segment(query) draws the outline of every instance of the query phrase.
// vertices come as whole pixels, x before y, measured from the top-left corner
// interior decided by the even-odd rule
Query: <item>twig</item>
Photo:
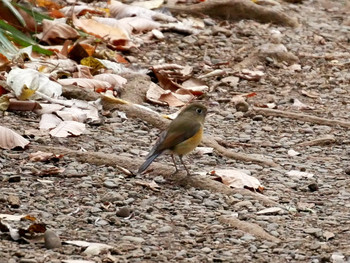
[[[324,137],[320,138],[305,142],[297,144],[297,146],[307,146],[324,145],[328,145],[332,143],[336,142],[336,140],[334,136],[332,135],[327,135]]]
[[[304,121],[323,125],[334,126],[338,125],[343,127],[350,128],[350,122],[343,121],[339,120],[333,120],[314,116],[297,113],[291,112],[272,109],[265,108],[251,107],[254,112],[254,113],[261,114],[267,116],[273,116],[289,118]]]
[[[238,193],[244,196],[249,196],[267,206],[278,206],[278,203],[261,194],[250,191],[246,189],[229,188],[229,187],[219,182],[206,177],[196,175],[186,176],[185,172],[181,171],[175,174],[172,168],[167,165],[157,163],[153,163],[151,167],[153,167],[152,176],[156,176],[160,175],[181,186],[192,187],[205,190],[209,190],[216,193],[219,192],[228,195],[232,195]],[[37,151],[42,151],[51,152],[55,154],[62,154],[76,159],[81,162],[98,165],[115,166],[122,167],[131,171],[136,171],[138,167],[142,164],[143,160],[139,160],[134,158],[123,157],[115,154],[108,154],[97,152],[81,152],[62,147],[58,147],[37,145],[30,145],[30,148]]]
[[[230,226],[234,227],[243,231],[254,235],[257,237],[268,240],[274,242],[280,242],[281,240],[273,236],[266,232],[263,228],[256,224],[239,220],[238,218],[231,216],[220,216],[219,219],[220,222],[225,224],[229,224]]]

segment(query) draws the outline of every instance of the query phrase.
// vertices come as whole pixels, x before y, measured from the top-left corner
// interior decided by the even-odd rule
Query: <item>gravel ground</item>
[[[270,41],[272,29],[282,32],[282,42],[290,52],[299,57],[301,69],[296,71],[284,64],[260,64],[255,66],[266,74],[259,82],[243,80],[232,86],[215,77],[208,79],[211,90],[203,100],[211,104],[205,128],[205,133],[234,146],[233,151],[268,156],[280,166],[271,167],[238,161],[213,154],[201,156],[195,153],[188,156],[185,160],[193,172],[208,172],[215,169],[245,169],[265,186],[264,194],[279,203],[285,209],[272,214],[257,214],[266,207],[257,200],[238,194],[231,196],[192,188],[180,187],[150,173],[140,180],[155,180],[160,186],[159,192],[137,184],[140,178],[127,178],[113,167],[101,167],[79,162],[66,156],[56,162],[41,163],[29,161],[28,156],[33,150],[0,152],[0,212],[6,214],[30,214],[60,236],[62,241],[77,240],[107,244],[113,247],[97,255],[84,254],[81,247],[65,244],[60,248],[46,249],[43,243],[30,243],[12,240],[7,233],[0,233],[0,262],[65,262],[61,260],[89,260],[93,262],[344,262],[350,262],[350,167],[349,128],[321,125],[279,117],[238,113],[229,101],[233,94],[255,92],[256,96],[249,99],[250,105],[276,102],[280,110],[298,112],[325,118],[349,121],[350,100],[349,87],[350,82],[349,63],[350,37],[349,8],[341,1],[305,1],[301,5],[283,4],[287,13],[299,18],[302,26],[296,29],[263,24],[252,21],[229,23],[213,20],[215,26],[208,26],[196,36],[183,36],[169,31],[164,42],[147,43],[136,53],[130,53],[135,65],[145,68],[166,62],[192,65],[197,75],[201,73],[205,62],[229,62],[217,68],[227,69],[247,57],[252,49]],[[59,139],[46,135],[33,135],[38,126],[39,117],[32,113],[5,112],[0,119],[1,124],[29,137],[32,144],[49,145],[109,153],[142,159],[160,132],[141,120],[131,119],[123,120],[116,114],[106,118],[103,125],[89,127],[83,136]],[[221,223],[218,219],[221,215],[236,215],[241,220],[257,224],[270,234],[280,239],[280,243],[271,242]],[[326,145],[303,146],[298,144],[333,135],[335,140]],[[39,172],[53,167],[66,168],[60,176],[38,177]],[[296,98],[314,109],[298,110],[292,104]],[[309,178],[286,175],[291,170],[312,173]],[[169,113],[175,110],[144,103],[158,112]],[[157,160],[171,165],[171,159],[165,156]],[[293,157],[287,153],[292,149],[301,154]],[[19,183],[8,180],[14,176],[20,176]],[[317,95],[313,97],[304,96],[303,91]]]

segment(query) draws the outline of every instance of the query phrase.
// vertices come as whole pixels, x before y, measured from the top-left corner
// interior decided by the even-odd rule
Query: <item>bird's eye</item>
[[[202,109],[201,108],[197,108],[196,111],[199,115],[200,114],[202,113]]]

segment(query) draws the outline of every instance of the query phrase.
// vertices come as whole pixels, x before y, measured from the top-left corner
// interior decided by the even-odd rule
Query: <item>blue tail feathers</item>
[[[147,169],[152,162],[161,154],[161,152],[159,153],[155,153],[150,156],[148,156],[146,160],[140,167],[138,171],[138,174],[140,174]]]

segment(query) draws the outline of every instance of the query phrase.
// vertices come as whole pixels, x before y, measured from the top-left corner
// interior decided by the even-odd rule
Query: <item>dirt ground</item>
[[[133,118],[124,119],[116,112],[104,117],[104,122],[99,125],[90,125],[82,136],[57,139],[38,132],[39,115],[26,112],[1,112],[0,124],[28,137],[32,144],[25,150],[1,150],[0,155],[0,214],[30,214],[56,233],[63,241],[76,240],[100,243],[112,246],[99,254],[87,253],[79,246],[64,244],[60,248],[48,249],[43,244],[12,240],[8,233],[0,233],[0,262],[16,263],[65,262],[69,260],[83,260],[96,262],[350,262],[350,149],[349,126],[316,122],[279,116],[271,116],[251,110],[247,113],[239,112],[230,101],[233,95],[254,92],[258,95],[248,99],[249,106],[275,103],[279,110],[350,123],[350,68],[350,6],[344,1],[308,1],[298,4],[282,3],[283,11],[299,20],[300,26],[296,28],[260,23],[250,20],[234,22],[211,19],[212,25],[208,25],[196,35],[185,35],[167,31],[165,41],[152,40],[128,55],[133,61],[133,65],[142,68],[164,63],[173,63],[193,66],[196,76],[204,73],[204,65],[210,65],[211,69],[229,70],[249,56],[257,48],[272,41],[277,31],[280,42],[300,60],[296,62],[300,67],[268,59],[248,68],[266,73],[259,81],[241,79],[238,83],[231,84],[224,81],[224,76],[213,76],[206,80],[211,89],[200,101],[208,105],[209,111],[205,125],[205,134],[221,142],[232,151],[266,157],[276,163],[276,167],[237,160],[214,153],[201,155],[195,152],[184,158],[190,170],[201,175],[217,169],[241,169],[259,179],[265,189],[263,194],[275,203],[279,210],[259,213],[270,206],[251,195],[236,193],[232,195],[180,185],[151,172],[136,178],[128,177],[113,166],[97,166],[65,155],[59,162],[30,162],[27,155],[36,151],[33,146],[40,145],[103,153],[132,158],[137,164],[143,160],[160,131],[141,119]],[[276,239],[272,240],[253,234],[250,230],[232,226],[219,219],[223,216],[231,216],[260,227]],[[53,167],[65,168],[60,175],[40,177],[39,172]],[[160,113],[172,113],[177,110],[144,102],[144,105]],[[173,170],[171,158],[163,155],[155,162],[169,165],[169,170]],[[156,191],[139,183],[153,180],[161,187]],[[19,198],[19,207],[11,205],[11,195]],[[305,104],[301,109],[296,103],[297,99]],[[299,155],[293,156],[289,150],[297,151]],[[20,177],[19,183],[9,178]],[[292,170],[305,173],[288,174]],[[325,143],[316,140],[326,138]]]

